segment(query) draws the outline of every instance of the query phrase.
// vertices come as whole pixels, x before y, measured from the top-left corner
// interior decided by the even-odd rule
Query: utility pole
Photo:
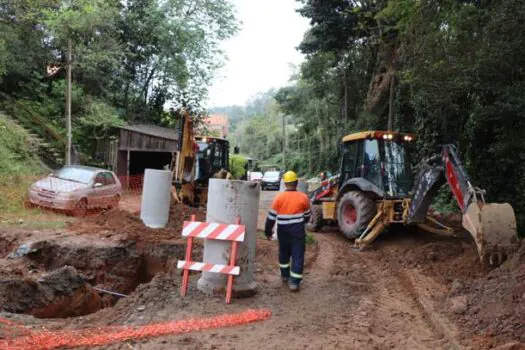
[[[283,114],[283,145],[282,149],[283,165],[284,170],[288,169],[287,168],[286,163],[286,149],[287,145],[286,132],[286,116],[287,115]]]
[[[72,62],[72,42],[70,37],[68,40],[68,46],[67,69],[67,83],[66,106],[66,125],[67,135],[66,156],[65,161],[66,165],[71,165],[71,158],[72,138],[71,115],[71,102],[72,88],[71,84],[72,76],[71,72],[72,70],[71,64]]]

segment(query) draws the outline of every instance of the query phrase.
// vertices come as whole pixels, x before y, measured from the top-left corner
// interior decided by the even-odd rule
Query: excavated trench
[[[43,240],[33,239],[17,242],[12,238],[0,234],[0,310],[15,313],[29,314],[39,318],[65,318],[86,315],[114,305],[119,299],[131,293],[141,284],[150,282],[157,273],[172,271],[176,268],[176,261],[184,257],[185,247],[179,242],[117,242],[87,236],[75,236]],[[195,252],[197,257],[203,253],[197,248]]]

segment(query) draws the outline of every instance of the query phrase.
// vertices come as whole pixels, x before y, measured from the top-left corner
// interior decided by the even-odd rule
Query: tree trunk
[[[286,135],[286,115],[283,114],[282,120],[283,130],[283,140],[282,149],[283,165],[283,169],[286,170],[286,148],[287,144]]]
[[[348,112],[348,98],[349,100],[348,91],[348,78],[347,73],[348,75],[347,68],[345,65],[344,72],[344,101],[343,114],[344,114],[342,119],[347,121],[349,113]]]
[[[393,114],[394,110],[395,94],[395,81],[396,79],[395,70],[390,79],[390,89],[389,102],[388,123],[388,131],[392,131],[393,127]]]

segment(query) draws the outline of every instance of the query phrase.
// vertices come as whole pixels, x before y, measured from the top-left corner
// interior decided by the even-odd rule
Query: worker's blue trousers
[[[290,278],[291,283],[298,284],[300,283],[303,277],[304,258],[305,250],[305,236],[299,237],[290,236],[290,234],[278,232],[279,250],[279,260],[281,276],[285,278]]]

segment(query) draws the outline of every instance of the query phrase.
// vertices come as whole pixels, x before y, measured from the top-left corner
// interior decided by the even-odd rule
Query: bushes
[[[30,142],[27,133],[21,128],[9,120],[4,116],[0,114],[0,176],[4,177],[8,175],[35,174],[43,171],[39,161],[35,156],[35,151]]]
[[[29,186],[44,170],[40,165],[40,161],[35,156],[34,150],[29,141],[27,133],[21,128],[2,115],[0,115],[0,191],[0,212],[6,213],[18,210],[22,208],[23,200]]]
[[[230,156],[230,173],[235,177],[233,178],[239,179],[246,175],[245,164],[246,166],[247,160],[244,156],[236,154]]]

